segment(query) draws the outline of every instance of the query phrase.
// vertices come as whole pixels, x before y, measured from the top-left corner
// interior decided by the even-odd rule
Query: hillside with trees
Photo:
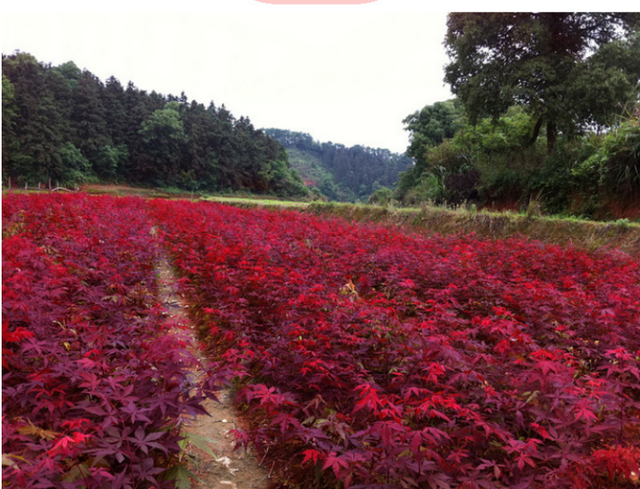
[[[397,182],[399,173],[413,167],[413,160],[405,155],[400,155],[385,149],[376,149],[358,145],[350,147],[330,142],[321,143],[313,139],[310,134],[280,129],[265,129],[266,134],[278,140],[288,150],[290,163],[301,175],[307,186],[332,200],[347,201],[366,200],[377,191],[392,188]]]
[[[402,174],[394,196],[407,205],[427,201],[453,206],[469,203],[496,209],[507,208],[554,214],[568,214],[594,218],[640,218],[640,14],[570,13],[456,13],[448,15],[448,28],[445,43],[451,63],[445,69],[445,78],[456,98],[428,106],[408,116],[404,122],[412,138],[406,155],[415,159],[417,166]]]
[[[154,187],[172,187],[186,190],[207,191],[245,190],[250,192],[288,196],[305,196],[309,193],[297,172],[290,167],[286,151],[280,143],[254,127],[248,117],[235,118],[225,107],[189,101],[183,92],[179,97],[141,90],[131,82],[125,87],[113,76],[104,82],[87,70],[81,70],[71,61],[56,67],[40,62],[30,54],[18,52],[2,58],[2,166],[4,182],[23,185],[49,181],[62,185],[74,185],[90,182],[115,182]]]

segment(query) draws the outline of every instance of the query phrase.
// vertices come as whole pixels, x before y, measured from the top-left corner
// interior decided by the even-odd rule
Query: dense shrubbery
[[[457,130],[453,136],[435,145],[415,146],[414,151],[418,163],[412,171],[402,175],[395,196],[407,204],[414,204],[427,200],[440,204],[457,205],[466,202],[478,203],[500,199],[522,200],[526,203],[531,192],[534,177],[544,164],[544,142],[531,143],[529,138],[535,121],[520,110],[513,108],[508,114],[496,120],[484,119],[475,126],[466,123],[462,113],[458,113]]]
[[[461,123],[453,137],[433,146],[426,146],[416,153],[418,163],[414,169],[401,175],[394,197],[406,204],[415,204],[426,201],[447,205],[459,205],[465,201],[478,204],[507,203],[519,210],[526,209],[532,199],[539,202],[547,214],[571,213],[587,217],[609,217],[606,205],[612,201],[626,202],[633,199],[640,191],[640,132],[637,114],[629,117],[602,136],[589,133],[571,140],[560,139],[549,154],[543,136],[534,143],[529,139],[535,122],[530,117],[514,108],[506,115],[496,120],[484,119],[475,126]]]
[[[605,187],[626,195],[640,192],[640,125],[640,108],[636,116],[623,121],[619,126],[613,129],[603,137],[601,143],[592,154],[573,169],[573,175],[585,181],[597,182],[598,187]]]
[[[239,389],[236,401],[252,410],[262,421],[237,438],[277,454],[277,446],[286,448],[289,482],[307,487],[395,488],[400,487],[467,488],[634,488],[640,460],[640,301],[640,264],[618,253],[594,255],[517,239],[490,241],[467,237],[427,238],[296,214],[238,210],[216,205],[156,202],[155,206],[168,248],[184,278],[184,289],[198,305],[202,328],[213,350],[220,353],[219,370],[237,376]]]

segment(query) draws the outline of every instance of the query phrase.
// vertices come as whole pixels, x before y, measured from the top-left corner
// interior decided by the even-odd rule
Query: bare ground
[[[269,481],[269,471],[261,465],[252,451],[234,450],[234,440],[229,431],[239,426],[242,427],[242,421],[232,404],[229,391],[220,391],[219,402],[208,400],[203,405],[211,416],[199,416],[185,431],[197,434],[211,440],[210,446],[216,457],[214,458],[192,445],[187,446],[188,469],[203,481],[192,481],[192,489],[267,489]],[[160,283],[160,297],[168,312],[167,320],[180,326],[188,332],[192,340],[190,349],[202,358],[202,355],[196,335],[188,314],[188,305],[176,291],[176,276],[167,260],[162,260],[158,267]]]

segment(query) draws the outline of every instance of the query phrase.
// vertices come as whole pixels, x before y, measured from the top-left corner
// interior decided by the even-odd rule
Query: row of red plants
[[[151,234],[153,225],[142,199],[102,197],[94,198],[81,195],[31,195],[11,194],[3,196],[2,412],[3,487],[30,488],[151,488],[174,487],[171,470],[180,454],[180,427],[190,417],[204,412],[200,402],[213,388],[213,376],[204,387],[195,380],[191,371],[200,367],[197,359],[185,350],[186,335],[165,319],[165,310],[157,299],[156,265],[160,248]]]
[[[210,203],[157,202],[153,205],[167,248],[183,278],[180,282],[195,304],[211,349],[219,354],[218,374],[236,378],[238,404],[251,410],[262,423],[236,434],[241,444],[254,444],[263,453],[286,445],[291,470],[310,477],[299,484],[353,488],[637,488],[640,459],[640,263],[618,252],[591,254],[516,238],[498,241],[468,237],[426,237],[383,228],[315,218],[301,213],[235,209]]]

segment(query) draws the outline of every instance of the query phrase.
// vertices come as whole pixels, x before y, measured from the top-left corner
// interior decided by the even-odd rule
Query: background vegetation
[[[153,187],[171,187],[200,191],[220,191],[241,189],[259,193],[273,193],[283,196],[304,196],[309,193],[297,172],[289,166],[286,152],[280,143],[255,128],[247,117],[235,118],[223,105],[218,107],[212,102],[207,106],[187,99],[184,93],[179,97],[140,90],[130,81],[125,88],[114,76],[103,82],[87,70],[81,70],[71,61],[56,67],[38,62],[31,54],[18,53],[2,58],[3,151],[2,158],[3,178],[6,182],[10,177],[14,184],[45,182],[70,185],[89,182],[124,182]]]
[[[369,196],[377,191],[388,192],[397,182],[399,173],[414,165],[412,159],[385,149],[364,147],[359,145],[348,147],[330,142],[316,142],[310,134],[280,129],[265,129],[266,134],[278,140],[288,150],[290,163],[302,176],[308,186],[331,200],[346,201],[367,200]]]
[[[508,208],[533,213],[568,214],[591,218],[640,218],[640,128],[639,117],[640,43],[638,14],[556,14],[507,13],[483,14],[449,14],[445,44],[452,62],[445,68],[445,81],[451,85],[455,99],[430,105],[408,116],[404,122],[412,137],[407,153],[417,165],[401,175],[394,197],[406,205],[429,201],[450,206],[469,204],[498,209]]]
[[[113,76],[104,82],[71,62],[55,67],[40,63],[26,52],[3,57],[3,178],[19,184],[52,181],[63,185],[90,182],[127,183],[142,186],[172,188],[198,192],[244,191],[250,193],[381,204],[415,205],[428,202],[451,207],[522,211],[528,214],[569,215],[592,219],[640,219],[640,13],[454,13],[449,15],[445,44],[450,60],[443,75],[456,98],[428,105],[403,120],[411,140],[404,156],[382,149],[317,142],[309,134],[280,129],[256,130],[247,117],[235,118],[227,109],[212,102],[207,106],[181,97],[144,92],[130,82],[125,89]]]

